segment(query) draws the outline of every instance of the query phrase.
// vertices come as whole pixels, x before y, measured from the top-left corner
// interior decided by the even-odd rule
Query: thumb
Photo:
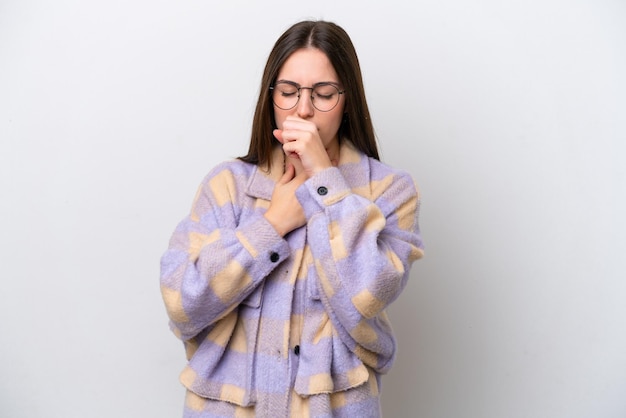
[[[282,130],[280,129],[274,129],[273,132],[274,137],[278,140],[281,144],[285,142],[284,141],[282,135]]]

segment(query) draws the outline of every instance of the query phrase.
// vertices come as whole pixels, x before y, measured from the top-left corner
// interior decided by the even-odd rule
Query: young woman
[[[213,169],[202,182],[189,215],[177,226],[161,262],[161,288],[173,332],[184,342],[188,363],[180,378],[187,390],[184,417],[340,417],[363,418],[380,416],[380,375],[390,369],[395,354],[395,342],[385,310],[404,288],[412,262],[423,255],[418,223],[419,197],[411,176],[380,163],[357,56],[348,34],[336,24],[322,21],[303,21],[289,28],[276,42],[264,70],[248,154],[236,160],[225,162]]]

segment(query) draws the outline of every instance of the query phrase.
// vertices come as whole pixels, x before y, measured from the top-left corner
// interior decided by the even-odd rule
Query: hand
[[[280,180],[277,182],[273,192],[269,208],[264,215],[267,220],[283,238],[288,233],[306,224],[306,219],[302,208],[295,194],[296,190],[306,179],[306,174],[302,173],[296,175],[295,165],[289,164]]]
[[[274,136],[283,144],[283,149],[287,157],[296,167],[301,166],[307,177],[311,177],[318,172],[333,165],[328,153],[321,139],[316,125],[312,122],[293,116],[288,116],[283,123],[282,129],[275,129],[273,132]]]

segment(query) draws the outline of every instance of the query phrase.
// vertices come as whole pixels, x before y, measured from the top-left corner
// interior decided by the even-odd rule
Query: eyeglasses
[[[301,94],[301,90],[311,90],[311,101],[313,106],[318,110],[322,112],[326,112],[330,111],[336,107],[340,99],[340,95],[345,93],[345,90],[341,90],[334,84],[327,82],[318,83],[310,87],[300,87],[297,83],[289,81],[278,81],[275,85],[270,87],[272,94],[272,101],[277,107],[283,110],[288,110],[292,109],[298,104]]]

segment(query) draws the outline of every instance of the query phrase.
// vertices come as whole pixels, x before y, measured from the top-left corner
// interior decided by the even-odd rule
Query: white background
[[[176,379],[185,359],[181,344],[169,331],[158,285],[158,263],[176,223],[186,215],[199,181],[216,163],[245,153],[263,65],[276,38],[291,24],[304,18],[324,18],[341,24],[351,36],[361,59],[368,96],[384,162],[410,171],[423,191],[422,222],[427,257],[415,264],[408,287],[390,311],[400,346],[395,368],[384,378],[383,407],[387,418],[626,418],[626,197],[626,76],[626,4],[621,0],[459,0],[391,1],[243,2],[126,0],[88,1],[0,0],[0,416],[9,418],[180,417],[184,391]]]

